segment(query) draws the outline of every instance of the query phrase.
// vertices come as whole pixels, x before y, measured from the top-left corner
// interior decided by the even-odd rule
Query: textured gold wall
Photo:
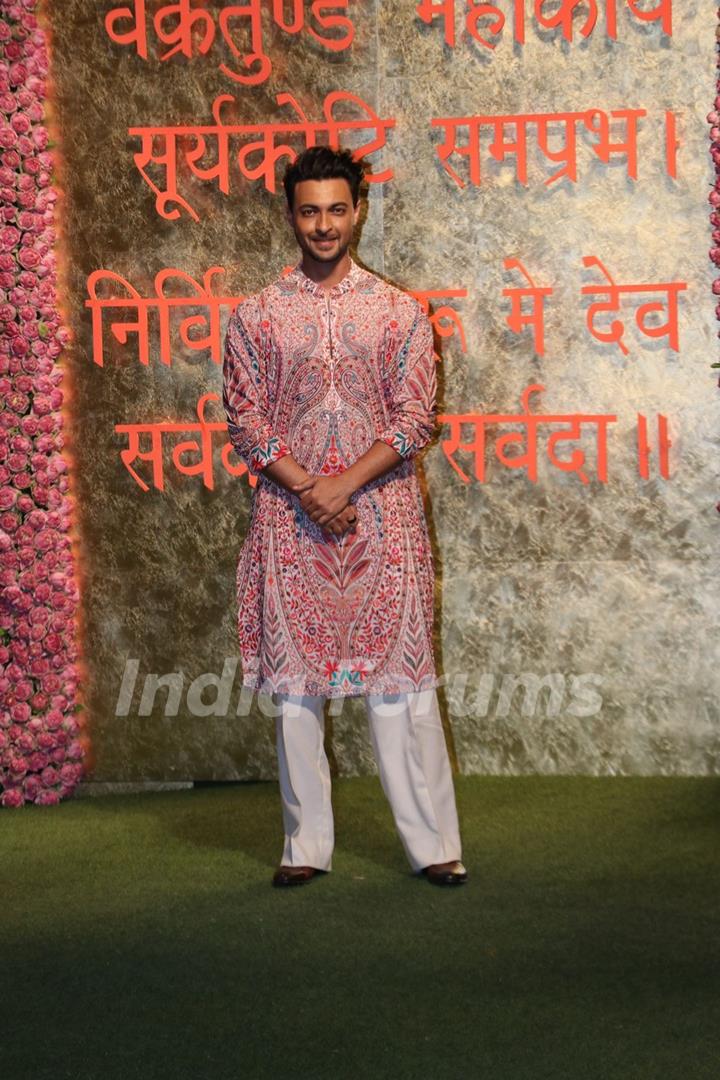
[[[350,51],[328,52],[307,36],[269,38],[274,75],[262,86],[238,88],[218,70],[218,56],[145,60],[109,40],[102,22],[112,4],[57,0],[44,9],[52,33],[54,101],[65,167],[64,232],[68,310],[76,340],[66,360],[74,389],[73,438],[83,555],[87,705],[94,745],[93,780],[111,781],[273,777],[275,766],[270,699],[254,700],[249,715],[236,717],[239,667],[227,715],[194,716],[184,693],[177,716],[163,716],[163,692],[148,716],[139,715],[140,688],[148,673],[183,672],[184,684],[236,657],[235,561],[248,521],[250,487],[217,469],[215,491],[167,471],[165,492],[142,492],[122,466],[114,424],[192,418],[200,394],[221,389],[221,370],[205,354],[176,347],[171,367],[139,364],[132,349],[114,348],[102,368],[92,362],[92,324],[86,304],[88,275],[101,267],[117,272],[148,296],[156,272],[172,265],[199,279],[210,265],[225,266],[228,294],[254,293],[296,259],[294,241],[284,222],[282,197],[253,184],[224,197],[211,183],[192,188],[200,219],[163,220],[131,159],[139,144],[126,130],[137,125],[209,122],[211,101],[220,93],[235,93],[244,122],[260,122],[278,115],[274,95],[289,89],[319,116],[322,99],[332,89],[352,91],[397,124],[375,166],[395,169],[394,180],[372,188],[358,255],[365,264],[407,289],[466,288],[468,297],[457,304],[467,335],[467,352],[451,337],[442,349],[440,412],[518,412],[521,391],[533,381],[547,387],[534,409],[550,413],[613,413],[607,484],[543,467],[536,485],[522,471],[491,467],[486,483],[461,484],[436,439],[422,459],[437,566],[437,655],[450,686],[440,692],[456,762],[463,772],[710,773],[718,769],[716,567],[711,560],[717,515],[715,355],[707,195],[712,180],[705,118],[714,97],[714,7],[695,0],[676,5],[673,39],[620,11],[618,41],[609,41],[600,25],[590,38],[567,45],[558,34],[528,29],[524,49],[505,36],[493,53],[460,38],[454,51],[443,45],[441,28],[420,23],[413,0],[349,4],[357,35]],[[647,108],[639,139],[639,179],[631,182],[623,164],[592,163],[585,143],[577,184],[513,183],[510,165],[488,169],[481,187],[458,188],[437,162],[431,117],[591,109]],[[687,281],[680,303],[680,353],[638,336],[625,309],[630,355],[590,338],[578,290],[595,279],[581,265],[593,253],[622,281]],[[544,358],[506,327],[503,288],[520,283],[502,270],[503,257],[519,257],[541,285],[552,284]],[[328,723],[337,771],[347,775],[374,770],[362,699],[352,699]],[[672,429],[671,478],[640,480],[634,449],[636,413],[667,414]],[[524,708],[521,690],[503,706],[497,692],[504,676],[554,677],[558,700]],[[663,110],[677,111],[681,144],[675,181],[662,168]],[[590,716],[575,715],[570,679],[594,673],[600,704]],[[137,683],[128,715],[115,715],[127,659],[137,659]]]

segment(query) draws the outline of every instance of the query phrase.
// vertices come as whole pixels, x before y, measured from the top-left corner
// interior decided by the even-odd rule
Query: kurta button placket
[[[333,312],[331,304],[331,295],[325,290],[325,312],[327,339],[327,360],[330,373],[330,385],[326,400],[329,409],[333,411],[341,404],[341,402],[336,390],[334,377],[335,367],[335,357],[333,345]]]

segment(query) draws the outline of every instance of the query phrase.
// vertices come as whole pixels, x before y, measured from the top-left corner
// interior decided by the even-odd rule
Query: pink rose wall
[[[55,243],[59,192],[45,119],[48,54],[46,36],[37,24],[34,0],[3,6],[0,34],[0,200],[3,209],[0,242],[0,382],[3,406],[0,415],[0,549],[2,561],[1,627],[0,800],[4,807],[19,807],[25,803],[52,804],[73,793],[82,773],[85,750],[79,701],[78,590],[73,553],[73,509],[65,433],[68,404],[60,358],[68,334],[58,307]]]

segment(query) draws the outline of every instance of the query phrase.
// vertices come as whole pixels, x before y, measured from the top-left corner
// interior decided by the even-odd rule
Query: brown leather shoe
[[[422,873],[426,875],[427,879],[434,884],[441,885],[452,885],[461,884],[467,881],[468,876],[467,871],[462,862],[456,860],[439,864],[433,864],[423,869]]]
[[[272,881],[272,885],[279,887],[304,884],[322,871],[310,866],[297,866],[281,865],[275,872]]]

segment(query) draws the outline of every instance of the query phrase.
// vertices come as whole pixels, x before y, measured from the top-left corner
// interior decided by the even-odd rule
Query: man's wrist
[[[363,486],[397,468],[402,463],[403,458],[397,451],[382,440],[376,439],[368,451],[359,458],[340,475],[345,482],[348,498]]]
[[[348,499],[356,492],[361,485],[360,481],[357,477],[357,471],[354,464],[337,476],[339,481]]]

